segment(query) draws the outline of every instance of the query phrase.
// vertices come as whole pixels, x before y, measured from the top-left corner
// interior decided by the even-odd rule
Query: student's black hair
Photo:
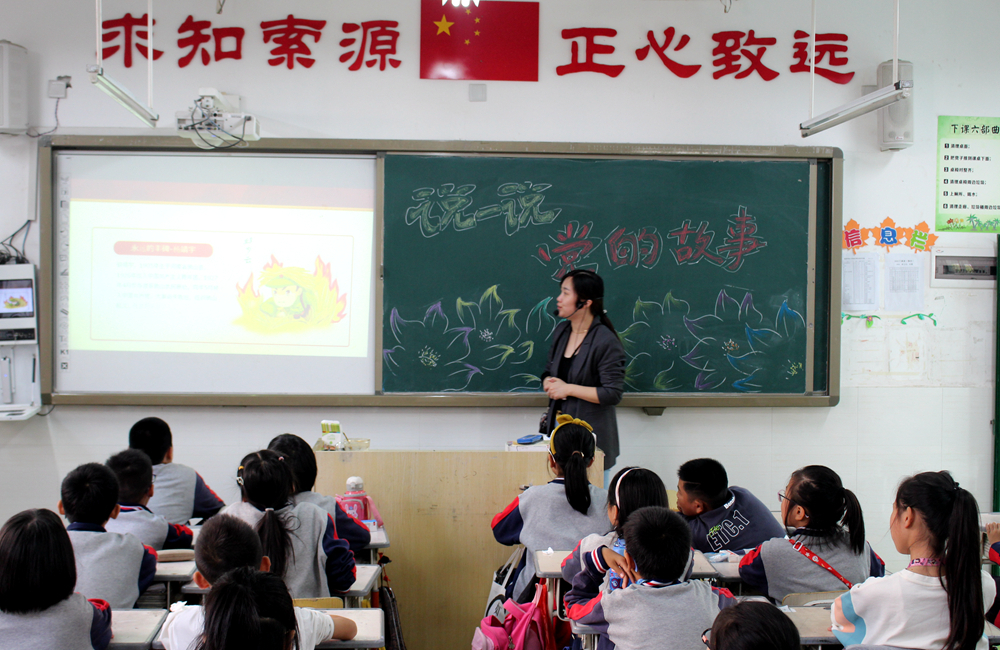
[[[318,470],[314,452],[312,448],[305,440],[298,436],[290,433],[285,433],[277,436],[269,442],[267,449],[277,452],[282,455],[292,471],[295,483],[294,489],[295,493],[311,491],[316,480]]]
[[[161,419],[156,417],[147,417],[135,423],[132,427],[129,434],[129,447],[142,450],[149,456],[152,464],[157,465],[162,463],[166,454],[172,446],[172,435],[169,425]]]
[[[619,538],[623,536],[624,526],[631,514],[640,508],[648,506],[668,507],[668,499],[665,486],[659,476],[653,471],[643,468],[630,466],[622,469],[613,477],[608,489],[608,505],[618,507],[618,514],[615,530]]]
[[[598,274],[588,269],[574,269],[563,275],[560,279],[560,285],[568,278],[572,278],[572,284],[579,301],[584,302],[591,299],[590,313],[617,336],[617,333],[611,321],[606,314],[604,306],[604,282]]]
[[[204,632],[196,650],[285,650],[289,648],[299,648],[299,637],[292,598],[283,580],[277,575],[243,567],[227,573],[216,582],[205,598],[204,615]],[[292,632],[295,640],[290,643]]]
[[[144,451],[130,448],[116,454],[108,459],[105,464],[110,468],[117,478],[119,486],[119,501],[124,503],[137,504],[147,495],[153,483],[152,464],[149,457]]]
[[[77,577],[73,547],[61,519],[51,511],[43,509],[30,509],[15,514],[0,528],[0,612],[17,614],[43,611],[64,600],[74,592]]]
[[[259,569],[263,556],[262,545],[257,533],[245,522],[230,515],[218,515],[209,519],[202,527],[194,548],[196,568],[210,584],[214,584],[224,574],[237,568],[245,567]]]
[[[271,559],[271,571],[282,577],[293,552],[290,530],[286,522],[276,511],[289,505],[293,492],[293,476],[289,464],[285,462],[284,457],[271,450],[263,450],[246,455],[241,462],[236,476],[243,498],[249,503],[264,513],[256,526],[256,531],[260,539],[264,554]]]
[[[637,510],[630,515],[624,527],[624,538],[627,551],[634,561],[638,571],[644,579],[668,582],[684,580],[686,567],[691,554],[691,534],[689,526],[678,514],[663,506],[647,506]]]
[[[791,476],[790,491],[786,496],[796,504],[802,506],[809,515],[809,528],[825,535],[841,534],[846,527],[848,532],[850,545],[855,554],[863,554],[865,547],[865,533],[863,515],[859,501],[852,491],[844,487],[838,474],[828,467],[819,465],[810,465],[795,471]]]
[[[795,625],[787,615],[769,603],[761,602],[742,602],[720,611],[711,629],[710,646],[711,650],[798,650],[800,646],[800,635]]]
[[[896,511],[895,516],[908,507],[918,512],[923,519],[930,533],[931,557],[942,560],[941,585],[947,591],[950,628],[943,650],[970,650],[976,646],[984,631],[984,610],[981,571],[981,541],[979,523],[979,507],[973,495],[955,482],[948,471],[920,473],[904,480],[898,488],[895,501]]]
[[[706,458],[701,458],[688,461],[680,466],[677,473],[679,478],[684,484],[685,491],[694,498],[706,502],[712,510],[724,505],[728,498],[728,478],[725,468],[717,460]]]
[[[61,498],[67,519],[72,523],[105,524],[118,502],[119,490],[117,479],[111,469],[101,463],[87,463],[72,470],[63,480],[61,486]]]
[[[591,505],[590,485],[587,475],[588,466],[594,457],[596,446],[594,435],[590,430],[579,424],[570,422],[561,425],[553,432],[552,445],[555,451],[552,455],[554,461],[562,470],[565,483],[565,491],[568,502],[574,510],[586,515]]]

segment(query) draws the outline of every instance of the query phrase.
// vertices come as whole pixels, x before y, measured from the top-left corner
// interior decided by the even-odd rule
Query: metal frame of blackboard
[[[842,236],[843,153],[834,147],[693,145],[396,140],[353,140],[269,138],[250,143],[240,150],[261,153],[356,154],[376,155],[376,286],[375,395],[357,395],[78,393],[56,393],[53,389],[54,340],[53,335],[54,293],[53,289],[54,237],[54,161],[56,152],[78,150],[128,152],[193,152],[190,141],[174,136],[88,136],[60,135],[39,138],[38,168],[40,231],[39,337],[42,399],[44,404],[61,405],[230,406],[361,406],[536,407],[548,403],[542,394],[460,393],[408,393],[381,394],[383,221],[384,199],[384,155],[389,154],[496,155],[500,156],[736,160],[794,160],[810,162],[810,194],[807,310],[811,320],[807,332],[807,360],[812,365],[815,357],[815,318],[817,298],[829,301],[827,391],[813,394],[813,368],[807,368],[807,389],[805,394],[695,394],[625,393],[620,406],[642,408],[649,414],[660,414],[666,407],[835,406],[839,401],[840,357],[840,319],[836,315],[841,293],[841,255],[835,244]],[[829,292],[816,296],[817,252],[817,220],[818,180],[817,160],[830,162],[830,211]],[[211,156],[213,151],[193,150]]]

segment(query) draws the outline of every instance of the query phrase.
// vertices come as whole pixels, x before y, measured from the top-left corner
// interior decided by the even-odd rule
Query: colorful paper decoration
[[[935,327],[937,323],[933,313],[926,314],[920,313],[916,313],[901,319],[901,323],[905,325],[907,324],[907,320],[914,318],[917,318],[922,321],[926,319],[931,321]]]
[[[936,241],[938,237],[930,232],[930,228],[925,221],[912,228],[898,227],[892,219],[887,217],[877,228],[862,228],[853,218],[845,225],[842,243],[842,248],[856,253],[859,249],[868,245],[868,241],[871,237],[875,245],[882,247],[889,253],[895,246],[904,245],[914,252],[924,252],[929,251]]]

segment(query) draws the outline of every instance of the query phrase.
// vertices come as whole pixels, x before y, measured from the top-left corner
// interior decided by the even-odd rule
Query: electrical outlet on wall
[[[67,97],[67,90],[71,85],[71,77],[66,75],[62,75],[53,80],[48,80],[48,97],[51,98],[61,99]]]

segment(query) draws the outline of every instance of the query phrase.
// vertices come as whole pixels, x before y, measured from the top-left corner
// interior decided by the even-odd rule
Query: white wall
[[[845,154],[844,217],[874,226],[887,216],[904,226],[933,221],[937,115],[994,115],[1000,95],[995,66],[1000,48],[989,20],[995,6],[988,0],[959,0],[946,5],[928,0],[904,2],[899,54],[915,63],[916,145],[899,153],[880,153],[876,144],[873,114],[803,141],[796,128],[809,114],[808,75],[788,73],[794,29],[809,29],[809,2],[787,0],[736,0],[727,15],[717,1],[542,0],[539,83],[488,82],[489,102],[469,103],[466,81],[419,81],[418,3],[399,0],[326,2],[294,0],[277,5],[231,0],[218,17],[202,2],[179,0],[156,5],[158,44],[168,51],[156,66],[153,106],[163,114],[161,133],[170,133],[173,112],[189,106],[199,87],[212,86],[245,96],[244,107],[259,117],[265,137],[392,138],[838,146]],[[900,565],[887,534],[888,507],[899,478],[915,471],[948,468],[989,509],[991,490],[994,299],[991,291],[933,290],[924,309],[938,316],[937,328],[925,321],[904,326],[888,313],[869,330],[856,319],[843,326],[843,401],[833,409],[673,409],[657,418],[621,408],[622,454],[618,462],[648,465],[672,482],[676,466],[691,457],[712,455],[727,465],[732,483],[747,486],[772,506],[790,471],[809,462],[831,465],[863,501],[871,540],[894,568]],[[236,497],[232,475],[241,455],[285,430],[311,437],[322,418],[337,417],[349,431],[371,436],[374,448],[496,448],[505,440],[533,430],[538,413],[522,409],[328,409],[176,408],[164,409],[59,407],[46,417],[0,426],[0,520],[26,507],[55,505],[60,477],[81,461],[102,460],[125,445],[129,425],[144,415],[159,414],[174,426],[177,460],[196,466],[226,499]],[[84,70],[93,57],[93,6],[86,3],[0,0],[0,36],[25,46],[30,52],[32,123],[51,129],[54,100],[45,98],[45,81],[69,73],[75,84],[59,108],[60,133],[135,133],[136,120],[88,83]],[[890,0],[819,1],[819,31],[847,32],[853,81],[844,87],[817,79],[817,113],[861,95],[861,85],[873,83],[877,63],[891,56],[892,6]],[[23,136],[0,136],[0,235],[14,230],[35,210],[34,142]],[[398,70],[350,72],[338,61],[341,22],[374,19],[399,20],[401,66]],[[711,33],[727,29],[750,29],[779,39],[764,60],[782,74],[776,81],[712,79]],[[257,23],[290,14],[329,21],[312,70],[270,68]],[[174,30],[190,12],[217,25],[247,27],[242,60],[178,69]],[[617,28],[616,55],[605,60],[628,66],[617,80],[589,73],[557,77],[555,67],[569,62],[569,44],[558,36],[562,29],[584,26]],[[659,36],[671,24],[693,40],[676,58],[704,68],[688,81],[670,75],[653,54],[640,64],[633,55],[651,28]],[[144,97],[145,61],[127,71],[117,57],[107,64],[108,73]],[[940,244],[992,246],[992,236],[944,236]],[[106,0],[105,18],[142,11],[132,3]],[[37,227],[28,238],[28,257],[38,260]]]

